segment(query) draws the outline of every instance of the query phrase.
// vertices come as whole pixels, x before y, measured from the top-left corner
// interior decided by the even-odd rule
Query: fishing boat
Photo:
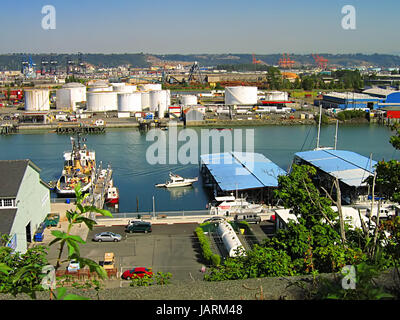
[[[119,192],[118,188],[113,185],[113,180],[111,180],[107,189],[106,199],[106,203],[109,204],[114,205],[119,203]]]
[[[169,188],[178,187],[191,186],[194,182],[198,181],[198,178],[184,178],[178,175],[174,174],[170,172],[169,174],[170,180],[167,181],[163,184],[157,184],[154,186],[159,187],[164,187]]]
[[[75,197],[75,187],[80,183],[82,193],[87,193],[92,185],[92,181],[95,173],[96,165],[95,152],[88,150],[86,144],[81,145],[81,141],[79,135],[77,138],[71,137],[72,150],[63,152],[64,164],[62,173],[56,184],[55,189],[57,196],[62,197]]]

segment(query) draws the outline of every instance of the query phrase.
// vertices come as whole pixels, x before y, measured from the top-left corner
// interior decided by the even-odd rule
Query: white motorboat
[[[242,213],[258,213],[262,212],[264,208],[263,205],[251,203],[246,200],[246,198],[235,198],[232,194],[231,196],[215,197],[215,202],[209,205],[210,213],[212,215],[230,215]]]
[[[198,178],[184,178],[178,175],[174,174],[170,172],[169,174],[170,180],[167,181],[163,184],[157,184],[154,186],[159,187],[164,187],[169,188],[178,187],[191,186],[194,182],[198,181]]]

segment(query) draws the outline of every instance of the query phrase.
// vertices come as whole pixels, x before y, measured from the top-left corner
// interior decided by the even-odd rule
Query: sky
[[[2,0],[0,15],[0,53],[137,53],[141,52],[154,54],[245,53],[267,54],[287,52],[296,54],[323,53],[393,53],[400,54],[400,21],[398,17],[400,10],[400,0],[302,0],[271,1],[267,0],[203,0],[199,1],[185,0],[95,0]],[[55,10],[55,20],[49,20],[49,11],[42,13],[42,8],[50,4]],[[355,16],[355,29],[344,29],[342,23],[344,18],[348,24],[353,21]],[[354,15],[342,12],[342,8],[350,4],[355,10]],[[55,29],[45,29],[41,26],[44,20],[49,26],[49,21],[55,21]]]

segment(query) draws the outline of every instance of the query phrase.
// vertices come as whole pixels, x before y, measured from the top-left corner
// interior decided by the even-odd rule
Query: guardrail
[[[150,211],[144,212],[120,213],[112,213],[113,217],[112,218],[104,217],[104,219],[121,218],[136,218],[141,217],[139,218],[150,217],[169,217],[190,216],[195,216],[208,215],[210,214],[209,210],[201,210],[187,211],[184,210],[180,211],[158,211],[154,212]]]

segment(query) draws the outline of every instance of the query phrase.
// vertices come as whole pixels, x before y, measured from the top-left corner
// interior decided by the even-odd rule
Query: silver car
[[[97,234],[93,237],[93,241],[102,242],[102,241],[115,242],[121,241],[122,237],[121,235],[113,233],[114,232],[103,232]]]
[[[218,223],[223,221],[227,221],[226,220],[224,217],[220,216],[215,216],[217,217],[212,217],[207,219],[202,222],[205,223],[209,222],[213,223]]]

